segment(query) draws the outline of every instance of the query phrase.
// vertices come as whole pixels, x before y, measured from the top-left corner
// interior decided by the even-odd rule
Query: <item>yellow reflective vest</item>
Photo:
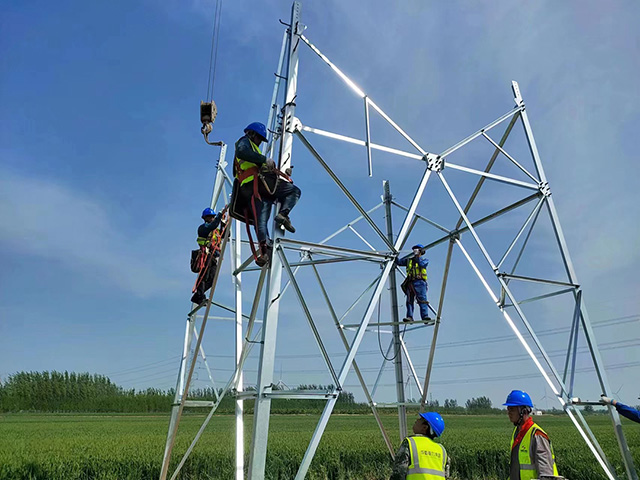
[[[246,171],[253,168],[257,173],[258,166],[251,162],[246,161],[242,161],[236,157],[235,160],[238,169],[236,171],[236,177],[241,181],[240,186],[250,182],[254,179],[254,173],[246,176]],[[262,154],[260,148],[256,145],[249,139],[252,148],[256,153]]]
[[[410,449],[410,465],[409,463],[406,480],[441,480],[445,478],[445,471],[447,460],[447,454],[444,447],[426,436],[407,436]]]
[[[217,228],[211,232],[208,237],[197,237],[197,244],[201,246],[210,246],[211,244],[216,245],[220,236],[220,232],[218,228]]]
[[[538,473],[532,460],[530,451],[533,435],[538,431],[543,433],[548,439],[548,434],[536,424],[534,423],[528,430],[517,447],[518,449],[518,458],[520,473],[520,480],[532,480],[538,478]],[[558,477],[558,472],[555,460],[555,457],[552,446],[551,448],[553,467],[553,474]],[[517,427],[513,431],[511,442],[511,448],[513,450]]]
[[[407,265],[406,269],[408,278],[412,280],[422,280],[427,281],[427,272],[426,267],[421,267],[416,259],[412,258],[407,261]]]

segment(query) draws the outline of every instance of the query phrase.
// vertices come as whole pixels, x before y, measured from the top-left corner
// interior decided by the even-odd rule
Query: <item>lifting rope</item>
[[[207,87],[207,94],[206,98],[211,102],[213,101],[213,96],[217,63],[217,54],[218,52],[220,23],[222,4],[222,0],[216,0],[213,22],[209,69]]]
[[[213,99],[217,62],[219,40],[220,24],[222,5],[222,0],[216,0],[213,21],[210,56],[210,63],[207,78],[207,90],[206,101],[201,101],[200,110],[200,114],[202,126],[201,131],[207,144],[217,146],[222,146],[224,142],[213,142],[209,141],[208,136],[212,131],[217,114],[217,107]]]

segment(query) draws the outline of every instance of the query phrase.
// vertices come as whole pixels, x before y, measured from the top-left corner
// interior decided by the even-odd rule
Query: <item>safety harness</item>
[[[267,195],[274,195],[280,179],[293,183],[292,179],[288,175],[276,168],[270,169],[265,165],[258,167],[257,165],[247,161],[240,162],[235,156],[233,168],[234,175],[237,180],[237,186],[238,190],[245,183],[253,182],[251,195],[248,203],[242,212],[244,217],[242,220],[245,224],[250,247],[255,261],[258,261],[258,254],[250,229],[250,224],[249,219],[252,218],[252,224],[255,230],[257,237],[258,225],[258,214],[256,204],[257,201],[262,201],[262,197],[259,190],[259,184],[255,178],[259,179]],[[275,183],[273,188],[270,188],[265,178],[266,174],[271,174],[275,175]],[[261,154],[260,149],[252,142],[250,142],[254,151]]]
[[[212,238],[210,243],[204,245],[199,242],[200,246],[200,253],[197,264],[199,273],[191,293],[195,293],[198,287],[205,277],[213,261],[216,252],[220,252],[220,245],[226,233],[226,231],[230,222],[226,221],[226,214],[221,220],[224,226],[219,235],[215,235],[215,229],[212,233]]]

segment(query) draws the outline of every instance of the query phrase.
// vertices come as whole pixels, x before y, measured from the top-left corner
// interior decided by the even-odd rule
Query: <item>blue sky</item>
[[[103,373],[125,387],[172,387],[175,381],[192,278],[187,265],[201,211],[210,199],[217,150],[201,141],[197,106],[206,94],[213,1],[161,2],[56,3],[18,2],[3,5],[1,19],[0,148],[0,378],[21,370],[70,370]],[[370,2],[328,1],[303,4],[306,35],[429,152],[440,152],[512,108],[511,79],[519,82],[567,240],[594,325],[613,390],[630,403],[640,394],[638,291],[640,218],[636,132],[640,127],[638,4],[634,2],[475,2]],[[541,406],[554,406],[531,361],[523,357],[508,328],[458,251],[447,293],[432,394],[439,400],[486,395],[498,404],[512,387],[527,389]],[[214,97],[220,111],[213,136],[232,146],[249,121],[266,121],[282,34],[278,18],[289,18],[289,1],[224,2]],[[298,115],[305,125],[363,138],[362,104],[307,47],[301,45]],[[367,178],[364,149],[307,135],[366,208],[379,202],[383,178],[389,180],[399,202],[409,204],[422,170],[419,162],[374,152],[374,178]],[[304,193],[292,216],[299,239],[318,241],[357,215],[298,142],[294,146],[295,180]],[[331,383],[291,290],[283,300],[276,376],[287,383]],[[342,312],[376,273],[375,268],[355,266],[341,270],[320,270]],[[560,303],[531,311],[546,348],[552,353],[566,349],[568,318],[557,313],[568,306]],[[221,322],[211,325],[204,346],[221,383],[231,367],[231,325]],[[337,365],[344,351],[308,273],[299,279]],[[430,183],[419,212],[450,225],[455,212],[435,181]],[[545,226],[524,265],[556,273],[558,257],[545,241]],[[368,334],[357,359],[372,383],[381,360],[376,334]],[[420,376],[426,362],[430,330],[406,334]],[[409,151],[410,147],[376,116],[371,120],[374,141]],[[484,143],[452,157],[450,161],[482,169],[492,151]],[[435,303],[440,287],[445,248],[430,251],[430,299]],[[500,187],[480,198],[477,213],[512,202],[513,192]],[[498,228],[487,227],[488,249],[498,252],[505,247],[500,235],[519,227],[517,215]],[[592,374],[577,375],[583,396],[597,396]],[[390,368],[379,391],[379,401],[391,400],[394,391]],[[519,127],[508,150],[525,158],[526,146]],[[453,171],[448,178],[459,192],[469,191],[471,180]],[[220,299],[231,299],[228,264],[221,279]],[[417,229],[411,240],[429,241],[436,232]],[[246,382],[254,383],[256,363],[252,357]],[[354,237],[339,237],[336,244],[356,246]],[[588,355],[580,354],[577,364],[588,369]],[[349,377],[348,388],[357,393],[356,379]],[[364,226],[359,229],[371,241],[376,240]],[[387,297],[380,312],[388,316]],[[256,278],[246,275],[249,290]],[[472,251],[471,238],[462,238]]]

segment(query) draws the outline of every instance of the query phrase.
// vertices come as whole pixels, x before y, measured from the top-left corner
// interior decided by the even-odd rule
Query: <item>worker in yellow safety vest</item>
[[[280,226],[292,233],[296,232],[289,217],[290,211],[296,204],[301,195],[301,191],[290,179],[290,170],[286,176],[286,181],[278,181],[273,190],[267,195],[262,194],[259,200],[255,198],[257,193],[260,189],[257,181],[263,165],[272,172],[277,171],[274,160],[263,155],[259,147],[261,143],[267,141],[267,133],[266,126],[259,122],[253,122],[246,127],[244,131],[245,135],[236,142],[235,147],[234,176],[239,183],[240,193],[244,198],[254,197],[253,212],[256,222],[256,232],[260,246],[260,255],[255,262],[261,267],[269,261],[271,245],[267,224],[273,204],[277,201],[280,205],[279,211],[275,218],[276,225]]]
[[[554,455],[550,440],[546,432],[537,425],[530,416],[533,408],[531,398],[526,392],[519,390],[513,390],[508,396],[506,402],[502,405],[506,406],[509,419],[515,426],[511,439],[510,464],[510,473],[509,480],[529,480],[546,478],[559,478]]]
[[[191,269],[194,273],[198,273],[198,277],[195,285],[192,291],[193,294],[191,299],[192,303],[199,305],[206,300],[205,292],[211,288],[213,283],[217,266],[217,262],[216,257],[219,257],[220,237],[220,226],[228,207],[226,206],[217,215],[212,208],[205,208],[201,217],[204,222],[198,228],[198,236],[196,241],[200,249],[192,251]]]
[[[435,442],[434,438],[441,436],[445,427],[444,421],[438,412],[420,413],[413,426],[413,434],[404,439],[396,454],[390,480],[441,480],[449,477],[450,469],[450,460],[444,447],[440,444]]]
[[[421,319],[423,321],[431,323],[433,322],[429,315],[429,303],[427,299],[428,284],[427,283],[427,268],[429,260],[424,257],[425,251],[425,247],[421,244],[417,244],[412,247],[412,253],[407,256],[396,259],[396,264],[400,266],[406,266],[406,278],[401,287],[406,296],[406,315],[403,322],[413,322],[414,302],[418,303]]]

